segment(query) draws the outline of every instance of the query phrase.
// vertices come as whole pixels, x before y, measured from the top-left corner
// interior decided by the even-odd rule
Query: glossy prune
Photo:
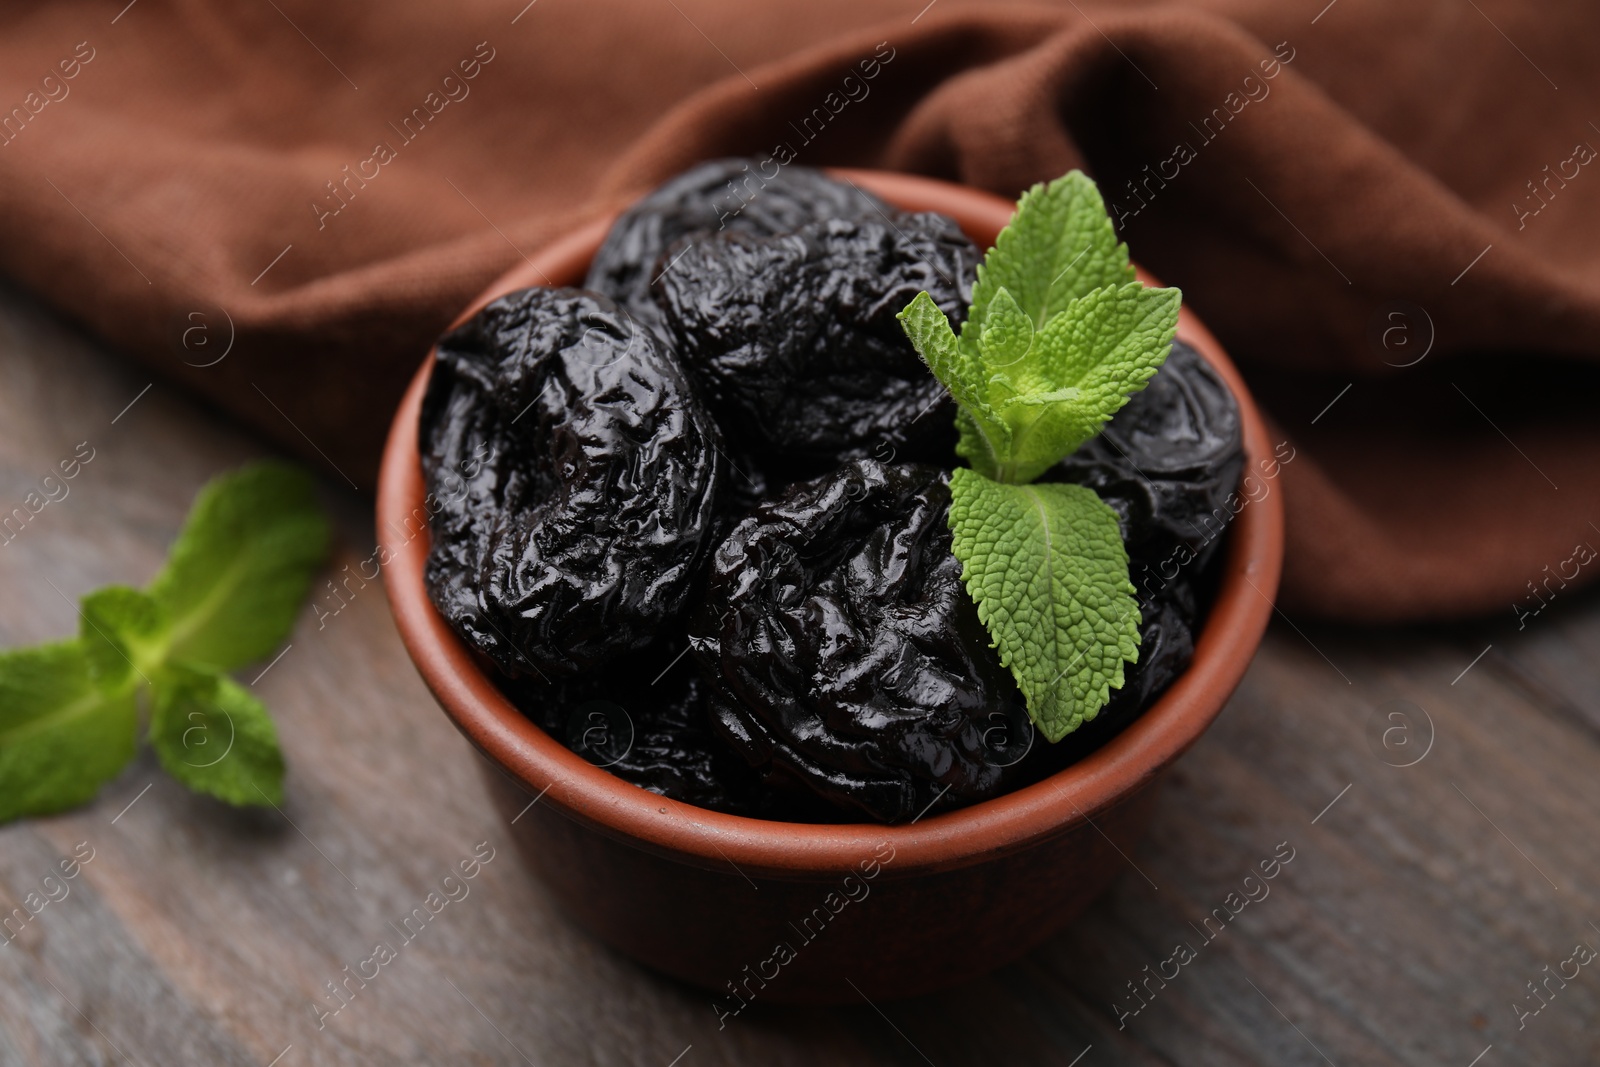
[[[710,716],[724,738],[774,786],[803,786],[834,805],[892,823],[993,796],[1007,788],[1031,731],[1021,693],[997,655],[960,578],[961,565],[950,549],[948,472],[931,466],[855,460],[828,476],[790,486],[782,496],[761,505],[739,525],[713,555],[705,603],[690,620],[691,648],[713,685]]]
[[[734,814],[765,815],[776,809],[760,788],[758,776],[712,732],[706,712],[706,683],[682,649],[679,637],[677,650],[663,644],[597,671],[549,684],[528,678],[506,685],[517,706],[546,732],[586,760],[642,788],[677,801]]]
[[[1144,709],[1186,670],[1193,655],[1193,641],[1190,627],[1183,611],[1169,601],[1157,601],[1142,607],[1141,640],[1137,664],[1125,672],[1124,687],[1110,692],[1110,699],[1097,718],[1104,718],[1108,725],[1120,726]]]
[[[639,321],[659,329],[660,312],[649,296],[650,283],[666,267],[662,254],[681,239],[734,231],[765,237],[794,231],[805,224],[825,219],[878,217],[890,209],[877,197],[806,166],[784,166],[768,179],[761,160],[732,158],[705,162],[663,184],[624,212],[613,225],[590,265],[584,288],[610,296]]]
[[[1169,357],[1144,390],[1134,395],[1097,435],[1047,473],[1046,480],[1073,482],[1093,488],[1117,514],[1142,606],[1156,598],[1175,601],[1191,624],[1197,609],[1188,583],[1180,578],[1203,571],[1219,545],[1221,533],[1237,509],[1228,507],[1228,499],[1237,491],[1244,461],[1238,404],[1222,379],[1191,346],[1176,340]]]
[[[920,292],[928,290],[942,310],[958,322],[964,320],[980,252],[949,219],[935,214],[896,214],[882,218],[817,222],[790,234],[764,238],[730,232],[685,248],[654,288],[687,367],[696,378],[730,439],[745,444],[762,461],[831,467],[842,459],[862,457],[948,463],[952,457],[954,404],[917,355],[895,316]]]
[[[462,638],[510,676],[569,677],[646,647],[665,624],[682,614],[709,543],[721,468],[717,428],[673,355],[604,297],[572,290],[536,288],[501,297],[441,340],[421,412],[419,445],[430,502],[432,545],[424,575],[434,604]]]

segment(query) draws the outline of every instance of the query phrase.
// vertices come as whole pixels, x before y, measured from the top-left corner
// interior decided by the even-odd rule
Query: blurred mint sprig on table
[[[1124,680],[1124,663],[1137,661],[1141,621],[1116,514],[1089,488],[1068,484],[1030,484],[1089,439],[1154,375],[1169,354],[1182,296],[1177,289],[1146,287],[1139,282],[1093,181],[1077,171],[1028,191],[978,269],[971,305],[959,335],[927,292],[921,293],[897,316],[917,351],[957,402],[958,453],[972,465],[951,475],[953,553],[963,562],[963,579],[1001,657],[1025,695],[1030,716],[1049,741],[1057,741],[1095,715]]]
[[[284,765],[273,724],[262,703],[226,673],[267,656],[286,638],[329,545],[329,526],[317,504],[311,478],[297,468],[266,461],[214,479],[200,491],[163,568],[146,588],[107,586],[82,598],[78,638],[0,652],[0,821],[63,810],[86,802],[134,757],[143,703],[148,711],[147,737],[164,769],[190,788],[239,806],[281,802]]]

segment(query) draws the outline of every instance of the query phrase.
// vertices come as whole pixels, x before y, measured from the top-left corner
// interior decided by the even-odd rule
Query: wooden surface
[[[1568,1065],[1600,1063],[1600,959],[1585,967],[1520,1028],[1513,1003],[1536,1007],[1525,986],[1600,937],[1600,599],[1568,593],[1517,632],[1512,616],[1445,630],[1356,632],[1279,619],[1231,706],[1160,789],[1153,830],[1109,895],[1047,947],[984,980],[921,1000],[824,1010],[751,1009],[720,1031],[708,995],[643,972],[568,925],[518,867],[483,793],[473,755],[424,692],[397,639],[380,588],[371,584],[321,626],[307,609],[288,650],[254,685],[277,719],[290,769],[283,811],[234,811],[184,792],[144,754],[91,805],[72,814],[0,827],[0,904],[9,912],[82,842],[94,855],[69,888],[0,949],[0,1064],[535,1064],[542,1065],[955,1064]],[[0,644],[38,642],[75,630],[74,598],[103,583],[147,581],[201,482],[263,450],[165,385],[115,360],[11,291],[0,295],[0,511],[19,503],[42,475],[86,440],[95,458],[0,554]],[[323,985],[396,938],[391,928],[483,841],[497,851],[461,901],[450,904],[335,1016]],[[368,496],[325,465],[319,472],[341,531],[335,568],[372,554]],[[1196,930],[1285,841],[1295,858],[1211,941]],[[1128,987],[1183,942],[1197,953],[1135,1016]],[[1381,738],[1394,700],[1413,704],[1411,732]]]

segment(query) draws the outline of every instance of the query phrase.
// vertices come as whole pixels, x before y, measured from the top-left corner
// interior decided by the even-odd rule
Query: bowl
[[[1240,509],[1229,530],[1217,594],[1196,642],[1192,665],[1149,709],[1097,751],[1051,777],[997,798],[904,825],[787,823],[732,816],[668,800],[625,782],[568,750],[511,705],[429,601],[424,581],[428,511],[418,451],[419,410],[433,356],[419,369],[392,422],[376,496],[378,529],[404,542],[386,566],[386,587],[401,639],[440,706],[478,751],[488,790],[525,865],[570,918],[601,940],[651,968],[710,990],[712,1007],[725,1020],[753,1001],[824,1003],[911,996],[967,980],[1021,956],[1064,927],[1125,870],[1149,819],[1156,780],[1213,722],[1248,667],[1269,619],[1281,568],[1283,516],[1273,453],[1263,422],[1234,366],[1187,307],[1181,312],[1177,335],[1201,352],[1232,390],[1241,410],[1246,468],[1269,491]],[[832,172],[903,209],[948,214],[981,247],[989,247],[1013,211],[1013,203],[984,192],[915,176],[840,169]],[[605,217],[557,240],[498,280],[461,315],[458,324],[501,295],[538,284],[579,286],[613,219]]]

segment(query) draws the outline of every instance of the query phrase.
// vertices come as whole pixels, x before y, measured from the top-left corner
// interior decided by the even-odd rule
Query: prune
[[[1192,625],[1197,611],[1192,591],[1180,575],[1202,572],[1220,543],[1219,535],[1235,512],[1226,503],[1237,490],[1244,462],[1238,405],[1224,382],[1195,350],[1178,340],[1165,364],[1142,390],[1088,442],[1046,474],[1047,480],[1076,482],[1094,489],[1117,513],[1131,562],[1131,575],[1147,614],[1152,598],[1172,600]]]
[[[624,662],[613,662],[607,668],[550,684],[527,678],[505,685],[514,702],[529,718],[584,759],[644,789],[678,801],[734,814],[769,815],[776,808],[760,787],[757,774],[713,734],[706,713],[706,682],[691,663],[669,644],[659,644]]]
[[[934,467],[860,459],[820,479],[793,484],[783,495],[756,508],[714,552],[705,603],[690,620],[691,648],[712,683],[710,715],[723,737],[774,786],[803,786],[838,806],[887,822],[903,821],[935,807],[951,807],[996,795],[1008,787],[1031,731],[1021,693],[997,655],[960,578],[961,564],[950,551],[948,472]]]
[[[782,167],[773,178],[764,177],[762,162],[753,158],[713,160],[699,165],[662,185],[621,214],[593,259],[584,287],[611,297],[640,322],[659,329],[661,313],[649,297],[649,284],[667,264],[661,256],[680,239],[730,231],[766,236],[789,232],[822,219],[878,217],[890,209],[877,197],[804,166]]]
[[[1170,601],[1158,601],[1142,607],[1141,641],[1136,668],[1125,672],[1125,683],[1121,689],[1111,690],[1108,704],[1100,711],[1096,721],[1104,719],[1106,725],[1119,728],[1150,704],[1186,669],[1193,655],[1193,641],[1190,627],[1182,611]]]
[[[510,676],[532,673],[547,679],[566,678],[647,646],[663,624],[682,614],[709,540],[721,467],[718,431],[678,362],[650,332],[639,329],[607,298],[577,291],[539,288],[504,296],[441,340],[421,412],[420,449],[430,498],[432,543],[425,574],[432,601],[460,636]]]
[[[868,220],[833,220],[806,225],[794,233],[763,238],[732,232],[685,247],[654,288],[690,373],[695,375],[730,439],[747,444],[759,459],[816,463],[826,469],[841,459],[862,457],[948,462],[953,448],[952,402],[919,358],[895,316],[921,291],[928,290],[942,310],[959,322],[964,318],[980,253],[951,220],[936,214],[896,214]]]

